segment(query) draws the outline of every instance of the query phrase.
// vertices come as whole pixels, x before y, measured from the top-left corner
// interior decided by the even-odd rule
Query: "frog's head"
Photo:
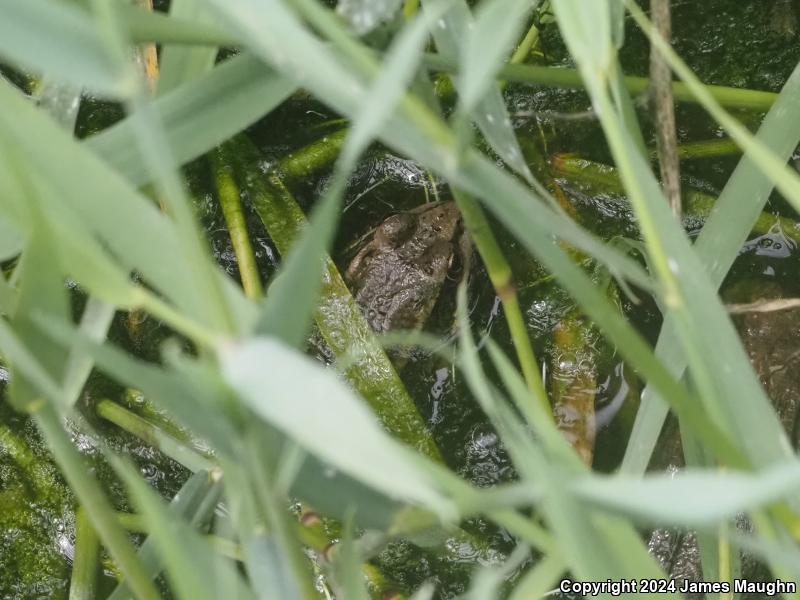
[[[430,207],[418,214],[417,231],[422,234],[426,234],[433,240],[453,240],[456,236],[460,221],[460,214],[454,202],[441,202],[430,205]]]

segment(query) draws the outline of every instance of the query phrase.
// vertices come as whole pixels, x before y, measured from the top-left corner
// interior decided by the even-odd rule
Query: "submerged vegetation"
[[[800,175],[795,167],[800,132],[799,7],[789,0],[685,2],[617,0],[187,0],[129,2],[26,0],[0,6],[0,596],[4,598],[526,598],[653,593],[682,597],[760,598],[773,592],[800,599],[792,583],[800,580],[800,465],[795,454],[800,409],[798,266]]]

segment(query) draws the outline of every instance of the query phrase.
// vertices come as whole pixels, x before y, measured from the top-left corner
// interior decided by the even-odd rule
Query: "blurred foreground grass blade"
[[[295,90],[295,85],[247,54],[229,59],[202,75],[177,87],[154,102],[174,159],[181,165],[201,155],[261,118],[283,102]],[[133,122],[128,118],[83,142],[137,187],[147,183],[150,177],[142,158],[134,146]]]
[[[776,465],[755,474],[727,471],[688,469],[680,473],[647,475],[643,479],[638,476],[591,476],[576,482],[574,490],[589,503],[650,524],[667,524],[692,527],[709,527],[733,518],[738,514],[754,510],[796,495],[800,487],[800,464],[796,460]]]
[[[65,477],[81,504],[85,507],[95,529],[112,557],[139,599],[148,600],[156,600],[160,597],[145,571],[125,533],[117,522],[115,514],[110,503],[104,494],[99,484],[83,462],[83,458],[75,448],[72,441],[64,430],[59,416],[51,404],[45,404],[33,415],[48,444],[54,457]]]
[[[234,564],[214,551],[210,545],[186,523],[168,510],[157,495],[129,463],[117,459],[114,466],[128,488],[134,505],[138,506],[141,514],[148,524],[151,535],[159,551],[172,589],[178,598],[189,600],[215,600],[221,597],[244,600],[255,599],[255,594],[245,583]]]
[[[344,526],[344,530],[335,552],[333,566],[336,580],[339,585],[342,597],[355,600],[369,600],[371,597],[366,588],[360,565],[363,561],[359,555],[358,549],[355,543],[354,526],[350,519]]]
[[[161,96],[177,88],[183,83],[201,75],[213,67],[218,50],[216,45],[196,47],[190,47],[174,45],[163,45],[160,55],[160,74],[157,84],[157,95]],[[181,18],[202,24],[211,23],[212,19],[206,10],[195,0],[173,0],[170,5],[170,17]]]
[[[12,64],[45,74],[54,80],[71,84],[79,88],[84,87],[102,95],[120,98],[128,96],[133,90],[134,82],[109,50],[105,39],[98,31],[87,13],[68,3],[52,0],[26,0],[22,2],[5,3],[0,21],[0,55]]]
[[[467,98],[469,104],[465,105],[465,109],[478,126],[489,144],[506,163],[511,168],[523,176],[529,181],[533,179],[523,156],[509,118],[505,103],[497,83],[492,79],[491,64],[484,66],[472,63],[472,69],[482,68],[480,72],[476,70],[468,76],[470,88]],[[426,0],[423,4],[426,11],[440,9],[444,6],[449,8],[431,32],[440,54],[446,58],[458,60],[462,51],[468,56],[468,51],[463,45],[470,42],[474,24],[470,8],[465,0]],[[455,87],[460,90],[462,83],[460,77],[454,76]],[[483,95],[476,97],[483,90]]]
[[[209,244],[205,237],[191,204],[185,183],[179,173],[180,163],[176,162],[169,148],[160,119],[151,102],[151,92],[157,76],[157,61],[155,45],[151,44],[140,50],[146,78],[134,77],[137,84],[124,105],[133,123],[134,143],[153,179],[153,189],[159,203],[173,223],[177,245],[187,262],[192,265],[187,274],[188,281],[198,289],[203,289],[204,293],[195,300],[195,310],[200,321],[214,329],[228,333],[235,331],[239,322],[234,316],[234,310],[220,280],[218,267],[212,259]],[[92,8],[98,26],[103,30],[110,50],[124,63],[130,52],[121,24],[112,6],[105,3],[93,2]],[[127,65],[130,72],[135,71],[135,65]],[[147,0],[147,7],[152,3]]]
[[[201,5],[192,0],[188,0],[185,12],[182,8],[180,16],[173,11],[169,16],[160,11],[143,10],[139,7],[123,3],[115,7],[120,24],[125,28],[127,36],[132,43],[157,43],[164,46],[171,45],[223,47],[236,47],[240,41],[211,20],[193,18],[197,15],[192,9]]]
[[[24,240],[19,229],[10,221],[6,215],[0,215],[0,261],[7,261],[17,256],[22,250],[24,244]],[[5,189],[3,193],[8,193]]]
[[[208,503],[203,501],[210,496],[214,498],[218,497],[218,490],[214,490],[217,484],[208,471],[201,470],[193,474],[182,486],[170,503],[169,509],[175,519],[185,519],[189,524],[194,525],[207,519],[216,502]],[[154,536],[149,536],[141,544],[138,549],[137,554],[145,569],[154,580],[162,572],[164,562],[158,551],[158,546]],[[122,580],[108,597],[108,600],[126,600],[135,598],[126,582]]]
[[[0,315],[7,316],[12,314],[16,309],[16,305],[18,297],[18,293],[16,289],[9,284],[4,275],[0,272]]]
[[[46,341],[33,319],[37,314],[47,314],[60,319],[68,319],[70,314],[67,292],[63,283],[64,275],[58,262],[52,260],[53,250],[53,237],[43,215],[31,182],[22,182],[17,190],[25,195],[16,200],[28,206],[31,230],[23,253],[15,270],[15,276],[19,278],[16,309],[11,317],[11,325],[15,334],[53,381],[61,381],[68,355],[66,346]],[[29,412],[41,398],[41,391],[35,381],[29,379],[27,373],[17,369],[13,360],[8,356],[12,374],[7,397],[17,410]],[[23,171],[18,171],[22,177],[26,176]],[[6,157],[11,155],[6,149]]]
[[[530,568],[528,572],[519,579],[510,595],[508,600],[527,600],[545,597],[554,587],[567,569],[567,565],[563,559],[548,554],[539,558],[535,565]]]
[[[374,29],[384,21],[391,19],[399,9],[403,0],[337,0],[337,12],[347,20],[355,33],[361,35],[368,33]]]
[[[774,185],[772,178],[763,172],[751,158],[744,155],[726,184],[694,245],[695,249],[713,285],[720,285],[760,215]],[[780,159],[788,160],[800,140],[800,65],[798,65],[789,78],[775,103],[766,116],[756,136],[766,146],[772,148]],[[644,472],[668,410],[663,400],[649,385],[644,391],[641,405],[626,452],[622,468],[627,472]],[[687,365],[676,336],[674,319],[666,318],[655,351],[676,376],[680,376]]]
[[[70,86],[43,81],[37,94],[39,106],[45,110],[68,132],[74,132],[81,100],[80,89]],[[93,368],[93,362],[90,356],[76,348],[72,348],[65,367],[63,382],[65,404],[71,406],[76,402]],[[89,296],[80,321],[80,327],[92,340],[101,341],[106,338],[115,313],[115,306],[94,296]],[[79,242],[90,238],[86,235],[80,235],[76,229],[70,228],[69,234],[62,239],[71,241],[76,238]],[[62,267],[67,274],[70,264],[82,264],[83,260],[67,259],[62,256]],[[117,271],[112,277],[104,276],[102,282],[112,281],[117,276],[121,279],[128,279]],[[119,288],[130,288],[126,291],[132,292],[131,285],[123,281],[116,283]],[[90,259],[88,267],[84,272],[93,270],[95,266]],[[86,255],[94,254],[89,251]]]
[[[385,433],[365,404],[337,375],[291,348],[272,339],[256,338],[220,347],[220,358],[223,375],[242,401],[263,419],[277,427],[306,450],[322,458],[338,468],[391,497],[402,498],[428,508],[445,520],[455,517],[453,504],[441,494],[432,480],[414,468],[407,454],[408,450]],[[350,431],[359,431],[358,437],[351,436]],[[263,365],[269,365],[269,371],[264,370]],[[371,456],[369,461],[363,460],[366,455]]]
[[[218,309],[205,295],[197,293],[195,277],[185,267],[186,256],[173,223],[148,200],[86,148],[79,144],[7,84],[0,80],[0,100],[9,110],[0,112],[0,134],[14,144],[15,151],[26,162],[19,167],[37,174],[37,183],[60,191],[58,197],[52,195],[42,196],[44,212],[49,211],[49,203],[58,202],[57,211],[70,210],[74,218],[106,245],[117,261],[130,271],[138,271],[147,281],[179,306],[186,314],[213,328],[219,325],[214,317]],[[236,299],[229,293],[229,302],[236,305]],[[63,156],[70,156],[70,161],[64,161]],[[85,181],[93,181],[89,188]]]
[[[311,565],[297,535],[297,529],[293,527],[295,516],[290,514],[286,509],[291,481],[304,460],[302,451],[294,452],[297,448],[292,441],[282,445],[279,457],[275,460],[270,460],[263,451],[266,446],[274,445],[262,438],[262,428],[254,421],[245,429],[243,449],[240,455],[243,474],[248,481],[248,488],[253,498],[253,503],[261,519],[254,527],[240,528],[240,538],[244,547],[246,564],[249,576],[257,590],[273,590],[269,594],[261,591],[263,598],[276,597],[301,598],[317,600],[318,594],[313,581]],[[286,474],[287,462],[293,463],[288,469],[292,473]],[[269,533],[265,534],[262,523],[266,524]]]
[[[491,0],[480,4],[475,15],[474,25],[466,31],[461,46],[461,60],[462,72],[459,78],[459,100],[462,110],[470,112],[491,87],[496,87],[496,73],[506,61],[512,50],[531,13],[538,9],[539,0]]]

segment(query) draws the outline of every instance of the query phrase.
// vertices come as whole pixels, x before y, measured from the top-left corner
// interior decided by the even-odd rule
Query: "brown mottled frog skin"
[[[777,414],[793,444],[797,447],[798,423],[798,407],[800,407],[800,309],[795,308],[766,312],[752,311],[733,317],[755,372],[772,402]],[[778,284],[761,283],[758,296],[751,295],[747,300],[774,300],[784,296]]]
[[[362,248],[351,262],[346,272],[347,279],[371,327],[379,333],[397,329],[412,329],[422,327],[430,315],[455,259],[466,245],[459,213],[453,202],[434,202],[419,207],[413,210],[391,216],[378,226],[371,241]]]
[[[771,7],[769,7],[769,28],[772,33],[785,38],[794,37],[798,31],[798,21],[793,0],[773,0]]]

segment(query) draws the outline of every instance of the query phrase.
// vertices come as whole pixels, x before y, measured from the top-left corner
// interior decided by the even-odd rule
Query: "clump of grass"
[[[125,578],[111,597],[159,598],[154,579],[162,572],[176,598],[317,597],[317,573],[337,598],[368,598],[364,576],[384,593],[394,574],[378,572],[369,560],[393,539],[433,545],[449,537],[467,539],[458,524],[478,516],[503,527],[518,549],[476,572],[469,588],[475,597],[542,595],[566,574],[579,581],[665,577],[639,533],[641,524],[697,528],[705,572],[729,578],[736,553],[708,549],[747,545],[781,578],[798,578],[797,564],[780,558],[797,553],[798,514],[792,495],[800,469],[716,291],[776,185],[793,207],[800,207],[800,177],[784,165],[800,138],[800,69],[791,75],[780,94],[704,86],[653,29],[635,3],[552,0],[553,14],[577,70],[505,63],[518,45],[531,46],[533,5],[526,0],[487,0],[472,10],[465,0],[409,2],[349,3],[362,23],[383,22],[383,35],[356,36],[341,17],[317,0],[173,0],[169,15],[94,1],[27,0],[0,7],[0,59],[78,98],[77,90],[121,103],[128,113],[123,121],[84,141],[72,137],[73,114],[36,101],[0,78],[0,231],[0,257],[16,260],[0,280],[0,356],[12,375],[7,400],[33,416],[81,506],[73,597],[98,597],[93,584],[99,542]],[[465,217],[499,289],[512,282],[483,212],[488,213],[557,279],[592,325],[647,384],[622,469],[616,479],[598,475],[578,458],[553,421],[513,293],[505,295],[519,366],[489,338],[478,344],[469,327],[465,293],[460,294],[457,363],[472,396],[493,425],[513,462],[517,480],[488,489],[477,488],[443,464],[429,431],[376,339],[364,324],[326,255],[336,228],[346,181],[366,146],[377,141],[412,159],[457,190]],[[581,226],[553,200],[525,163],[497,81],[584,88],[592,103],[638,225],[648,268]],[[631,95],[646,82],[624,77],[618,60],[625,7],[681,82],[672,86],[675,100],[697,102],[726,130],[743,155],[694,245],[670,213],[644,149]],[[101,416],[127,425],[197,472],[167,507],[125,457],[116,454],[75,408],[75,399],[92,368],[123,385],[136,387],[208,448],[202,457],[162,430],[106,401],[97,406]],[[350,121],[350,129],[300,157],[288,157],[270,172],[226,167],[253,153],[241,133],[300,89]],[[220,195],[238,256],[244,291],[215,265],[178,167],[226,142],[223,154],[215,153]],[[185,345],[166,345],[161,362],[147,362],[105,339],[113,311],[145,311],[182,335]],[[573,259],[577,251],[601,265],[622,285],[652,295],[665,317],[658,343],[653,349],[597,283]],[[82,460],[64,423],[94,438],[126,489],[148,540],[134,548],[108,496]],[[262,291],[243,224],[238,186],[279,200],[250,197],[283,256],[278,273]],[[669,408],[679,417],[690,470],[674,478],[643,474]],[[334,159],[333,177],[307,218],[291,198],[290,181]],[[327,548],[286,509],[292,500],[339,523],[340,547]],[[133,64],[133,46],[162,43],[162,64],[153,96]],[[340,362],[327,367],[303,355],[308,331],[314,317],[327,342]],[[430,71],[450,73],[456,95],[447,119],[438,108]],[[752,135],[725,107],[770,109],[757,133]],[[76,283],[94,302],[76,323],[63,282]],[[729,528],[739,511],[750,514],[756,531],[745,538]],[[241,51],[214,65],[220,45]],[[164,210],[141,191],[149,183]],[[499,379],[492,384],[483,371],[490,363]]]

